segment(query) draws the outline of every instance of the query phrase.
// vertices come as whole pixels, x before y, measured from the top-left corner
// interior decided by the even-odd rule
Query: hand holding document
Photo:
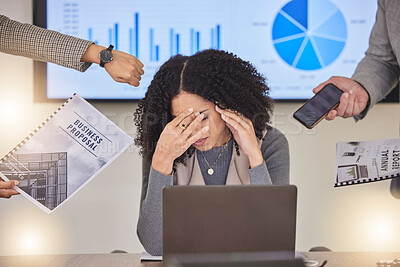
[[[13,188],[20,182],[11,180],[9,181],[2,181],[4,180],[0,178],[0,198],[9,198],[14,195],[18,195],[20,193],[14,189]]]
[[[133,139],[81,97],[75,94],[19,144],[0,160],[0,177],[5,181],[15,180],[19,182],[15,189],[39,207],[48,213],[56,209],[79,190],[104,168],[123,152],[133,141]]]

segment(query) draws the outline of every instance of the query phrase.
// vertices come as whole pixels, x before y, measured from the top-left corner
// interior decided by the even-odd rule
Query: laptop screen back
[[[297,188],[293,186],[172,186],[164,188],[163,193],[163,251],[164,257],[169,254],[186,253],[213,253],[236,252],[279,251],[295,251],[296,211]]]

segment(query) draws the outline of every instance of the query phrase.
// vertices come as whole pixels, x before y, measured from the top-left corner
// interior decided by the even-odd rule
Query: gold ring
[[[186,130],[186,125],[183,123],[178,126],[183,130]]]

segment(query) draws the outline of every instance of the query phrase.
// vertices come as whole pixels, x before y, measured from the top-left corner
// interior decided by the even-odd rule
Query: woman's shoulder
[[[267,149],[270,150],[270,149],[274,150],[279,149],[288,149],[288,141],[286,137],[283,132],[282,132],[276,128],[268,125],[267,130],[262,140],[261,150],[263,151]]]
[[[263,138],[263,142],[270,140],[270,141],[277,140],[285,140],[287,141],[285,134],[276,128],[268,125],[266,131],[266,132]]]

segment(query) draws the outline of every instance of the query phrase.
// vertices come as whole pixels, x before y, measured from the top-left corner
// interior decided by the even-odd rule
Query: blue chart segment
[[[341,53],[345,45],[347,37],[347,26],[343,15],[339,9],[333,3],[328,0],[292,0],[284,6],[278,13],[274,21],[272,31],[272,37],[275,49],[279,55],[286,63],[295,68],[302,70],[315,70],[323,68],[335,61]]]

